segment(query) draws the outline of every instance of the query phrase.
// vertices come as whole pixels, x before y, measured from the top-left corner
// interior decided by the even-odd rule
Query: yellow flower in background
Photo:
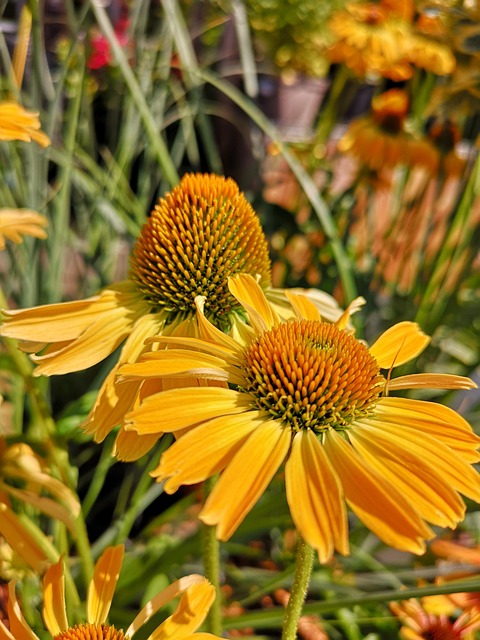
[[[126,378],[172,378],[189,374],[224,383],[230,387],[178,388],[152,395],[127,416],[127,428],[148,436],[162,429],[181,436],[162,456],[158,467],[152,474],[171,494],[184,484],[194,484],[222,472],[199,517],[207,524],[217,526],[217,537],[225,541],[234,533],[284,462],[287,499],[294,523],[302,537],[317,550],[322,563],[328,560],[335,550],[347,555],[349,548],[345,501],[366,526],[388,545],[419,554],[433,533],[426,523],[453,528],[464,517],[465,507],[459,493],[480,501],[480,477],[470,465],[480,459],[477,449],[480,441],[463,418],[449,408],[436,403],[390,396],[391,391],[420,388],[470,388],[476,386],[466,377],[436,374],[409,375],[390,380],[390,370],[415,358],[430,341],[413,322],[402,322],[383,333],[371,347],[356,339],[346,327],[350,309],[335,323],[322,322],[316,307],[304,296],[289,295],[298,317],[281,323],[254,278],[240,274],[229,279],[230,290],[245,308],[255,332],[241,344],[217,330],[199,310],[200,338],[157,338],[163,349],[145,354],[138,363],[121,367],[118,373]]]
[[[5,438],[0,436],[0,503],[8,504],[12,501],[30,505],[52,518],[61,521],[73,531],[74,527],[74,521],[80,511],[80,504],[70,489],[62,482],[51,475],[46,460],[33,451],[31,447],[24,443],[18,443],[8,444]],[[4,527],[8,525],[4,518],[0,518],[0,535],[4,536],[10,544],[14,546],[15,530],[9,527],[8,532]]]
[[[88,589],[86,622],[70,627],[66,613],[63,562],[58,562],[50,567],[43,580],[43,617],[47,632],[56,640],[130,640],[141,627],[163,606],[180,595],[180,600],[176,610],[149,636],[148,640],[206,640],[218,637],[210,634],[195,632],[203,622],[214,599],[214,589],[204,577],[195,574],[182,578],[172,584],[150,600],[138,614],[125,632],[107,623],[107,619],[122,565],[124,553],[123,545],[107,548],[96,564],[93,577]],[[10,630],[0,620],[0,640],[38,640],[37,636],[29,626],[24,617],[15,590],[15,582],[10,582],[9,587],[8,614]]]
[[[25,235],[41,239],[45,239],[47,236],[45,229],[48,225],[46,218],[35,211],[24,209],[0,209],[0,250],[5,249],[5,241],[8,240],[18,244],[22,242]]]
[[[456,619],[452,619],[455,607],[448,596],[438,596],[437,602],[440,606],[440,610],[435,613],[428,611],[428,603],[437,598],[433,597],[423,598],[420,602],[413,599],[399,603],[394,602],[390,603],[390,608],[394,614],[401,622],[400,637],[404,640],[429,640],[433,639],[458,640],[474,640],[475,636],[474,632],[480,628],[480,611],[464,611]]]
[[[267,243],[257,215],[232,179],[206,174],[187,174],[172,191],[161,198],[145,224],[134,246],[128,280],[107,287],[97,295],[85,300],[42,306],[28,309],[1,311],[4,323],[0,328],[0,335],[20,340],[22,348],[35,354],[31,357],[37,365],[34,375],[57,375],[88,368],[106,358],[125,340],[118,363],[107,377],[85,426],[86,431],[93,434],[96,441],[101,441],[117,426],[123,424],[124,415],[144,397],[163,387],[156,381],[126,383],[119,393],[114,383],[118,365],[135,361],[142,352],[156,346],[145,345],[145,340],[158,334],[188,336],[198,335],[195,299],[199,295],[207,297],[205,313],[215,326],[236,336],[245,331],[245,315],[242,307],[228,290],[228,277],[241,271],[257,277],[262,288],[268,289],[270,284],[270,263]],[[135,460],[154,446],[159,436],[138,437],[134,432],[126,433],[122,425],[116,440],[115,453],[122,460]],[[326,316],[335,319],[342,313],[333,298],[324,293],[319,305]],[[282,302],[282,292],[271,291],[269,295]]]
[[[352,121],[344,135],[339,141],[337,147],[340,152],[353,155],[363,164],[369,168],[377,171],[386,168],[391,168],[401,164],[422,166],[433,171],[438,167],[438,154],[428,141],[418,140],[405,131],[405,122],[408,114],[409,100],[408,96],[402,89],[392,89],[376,96],[372,101],[371,115],[361,117]]]
[[[51,144],[47,135],[41,131],[41,125],[38,117],[38,113],[28,111],[15,102],[5,101],[7,102],[0,102],[0,140],[8,141],[17,140],[28,142],[34,141],[44,148]]]

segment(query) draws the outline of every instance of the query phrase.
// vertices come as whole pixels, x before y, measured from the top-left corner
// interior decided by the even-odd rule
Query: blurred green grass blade
[[[323,230],[331,244],[332,252],[339,272],[347,304],[357,296],[357,292],[353,274],[353,266],[345,251],[330,211],[324,200],[319,193],[318,188],[298,160],[292,155],[283,141],[278,130],[266,117],[256,105],[231,84],[223,80],[209,70],[199,70],[197,72],[200,79],[204,80],[222,92],[241,108],[262,131],[266,135],[277,145],[312,206],[319,220]]]
[[[92,7],[99,26],[109,43],[114,57],[132,98],[138,109],[148,137],[166,179],[170,186],[177,184],[179,180],[177,171],[172,161],[167,147],[160,132],[159,124],[154,119],[136,78],[129,64],[125,54],[115,35],[113,28],[101,0],[92,0]]]
[[[259,91],[259,87],[254,54],[248,21],[245,6],[242,0],[231,0],[233,14],[238,46],[243,73],[245,93],[251,98],[257,97]]]

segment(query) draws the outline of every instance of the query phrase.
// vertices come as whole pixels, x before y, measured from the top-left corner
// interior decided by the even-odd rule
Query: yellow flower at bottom
[[[9,240],[18,244],[22,242],[23,236],[27,235],[41,239],[45,239],[47,235],[45,228],[48,224],[45,217],[32,210],[20,209],[0,209],[0,250],[5,249],[5,240]]]
[[[15,102],[10,102],[0,102],[0,140],[10,141],[17,140],[28,142],[34,141],[44,148],[49,145],[50,141],[47,135],[40,130],[41,125],[38,117],[38,113],[28,111]]]
[[[148,639],[161,638],[165,640],[200,640],[213,639],[218,637],[210,634],[195,632],[203,622],[214,599],[214,588],[204,577],[194,574],[180,579],[152,598],[138,614],[125,633],[106,623],[123,560],[124,550],[123,545],[107,548],[96,564],[93,577],[90,584],[87,599],[87,622],[70,627],[67,618],[65,602],[65,583],[62,560],[51,566],[44,577],[43,584],[43,618],[47,630],[55,640],[128,640],[163,606],[180,595],[180,601],[174,613],[161,623]],[[0,640],[38,640],[37,636],[28,625],[22,613],[15,591],[15,582],[9,583],[8,617],[10,630],[0,620]]]
[[[267,243],[258,216],[232,179],[210,174],[186,174],[178,186],[161,198],[150,215],[134,245],[128,279],[105,288],[99,294],[83,300],[18,310],[3,310],[0,335],[19,340],[23,349],[30,352],[37,367],[33,375],[57,375],[85,369],[103,360],[123,344],[118,365],[133,362],[145,351],[155,347],[147,340],[159,334],[186,336],[198,335],[195,300],[198,295],[206,297],[205,314],[216,327],[235,336],[245,330],[245,311],[228,289],[228,276],[244,271],[259,279],[260,286],[270,291],[270,263]],[[123,460],[135,460],[154,446],[160,436],[140,436],[124,431],[124,415],[143,398],[160,389],[157,383],[135,381],[118,388],[115,384],[116,364],[103,383],[97,400],[85,424],[85,429],[100,443],[115,427],[120,426],[114,452]],[[335,301],[325,295],[319,305],[335,320],[341,313]],[[271,291],[271,296],[282,293]]]
[[[426,540],[434,535],[426,523],[452,527],[463,519],[465,507],[459,493],[480,501],[480,477],[470,465],[480,459],[477,451],[480,441],[463,418],[449,408],[436,403],[390,396],[391,391],[413,388],[469,388],[476,386],[467,378],[438,374],[419,374],[393,378],[380,372],[404,364],[418,355],[430,341],[413,322],[401,322],[383,333],[370,348],[355,338],[347,328],[349,309],[334,324],[322,322],[317,309],[303,296],[289,295],[299,317],[282,323],[253,278],[241,274],[229,279],[230,290],[245,308],[255,332],[241,344],[215,329],[199,311],[200,339],[158,337],[159,345],[169,347],[144,355],[139,362],[121,367],[118,373],[127,380],[135,376],[167,379],[192,374],[226,384],[230,387],[178,388],[151,395],[127,416],[126,428],[150,435],[161,429],[181,436],[161,457],[158,468],[152,473],[170,494],[181,485],[198,483],[217,473],[222,473],[199,517],[207,524],[217,526],[217,536],[224,541],[230,537],[266,489],[284,461],[287,500],[294,523],[304,540],[317,549],[321,562],[327,561],[335,551],[349,553],[346,502],[363,523],[389,546],[422,554]]]

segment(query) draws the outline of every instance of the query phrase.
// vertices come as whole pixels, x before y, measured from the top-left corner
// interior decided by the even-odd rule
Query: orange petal
[[[232,535],[265,490],[285,458],[291,442],[291,431],[289,427],[282,426],[279,421],[269,420],[255,430],[247,441],[236,454],[222,474],[210,495],[199,517],[207,525],[217,525],[217,537],[222,540],[226,540]]]
[[[322,319],[319,311],[317,307],[310,299],[303,295],[295,294],[285,289],[285,294],[291,305],[298,319],[305,319],[319,321]]]
[[[290,454],[285,467],[287,499],[294,523],[303,539],[318,551],[320,563],[326,562],[331,558],[334,548],[346,556],[349,552],[347,516],[341,484],[322,446],[311,430],[302,430],[294,436]]]
[[[108,547],[96,563],[93,577],[89,586],[87,602],[87,621],[92,624],[103,624],[107,618],[123,561],[124,551],[123,545],[119,545],[114,547]]]
[[[45,574],[43,581],[43,619],[51,635],[55,637],[68,629],[68,623],[66,611],[65,596],[65,585],[63,567],[63,558],[60,561],[52,565]]]
[[[18,555],[38,574],[44,570],[47,558],[44,552],[35,539],[22,523],[21,519],[4,503],[0,503],[0,533],[7,542]]]
[[[422,332],[416,323],[405,321],[395,325],[383,333],[369,349],[372,356],[375,357],[380,368],[389,369],[393,367],[399,366],[411,360],[420,354],[426,347],[430,341],[430,338]]]
[[[39,640],[35,633],[31,629],[27,623],[21,611],[15,592],[15,582],[13,581],[9,583],[8,588],[9,594],[7,608],[8,617],[11,633],[16,640]]]

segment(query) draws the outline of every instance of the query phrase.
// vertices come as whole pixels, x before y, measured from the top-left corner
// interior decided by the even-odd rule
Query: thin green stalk
[[[299,619],[301,615],[310,580],[314,557],[314,549],[299,537],[297,551],[296,566],[294,579],[284,619],[282,633],[282,640],[295,640],[297,636],[297,631]]]
[[[221,637],[223,628],[222,622],[221,603],[220,580],[220,545],[215,535],[215,527],[202,524],[202,542],[204,569],[205,576],[215,588],[216,596],[209,613],[207,620],[208,631],[213,634]],[[206,497],[210,492],[214,484],[214,479],[210,478],[204,482],[204,491]]]

